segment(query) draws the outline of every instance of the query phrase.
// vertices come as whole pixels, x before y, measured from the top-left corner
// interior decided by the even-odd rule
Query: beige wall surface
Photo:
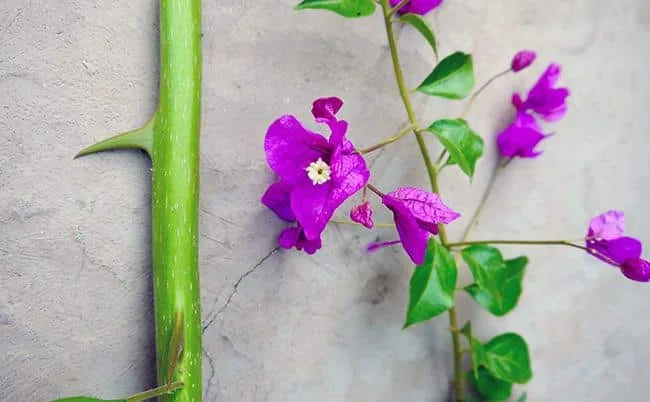
[[[329,227],[324,236],[324,248],[314,256],[288,251],[273,252],[282,223],[259,203],[261,192],[273,178],[266,165],[261,140],[270,121],[287,112],[309,121],[310,101],[321,96],[341,96],[346,103],[340,115],[350,122],[349,136],[359,147],[368,146],[396,132],[406,120],[393,80],[381,17],[350,21],[325,12],[294,12],[292,0],[205,0],[204,5],[204,65],[201,169],[200,254],[204,322],[211,322],[204,335],[204,388],[207,401],[444,401],[449,390],[451,356],[446,316],[407,330],[401,330],[412,267],[400,249],[389,249],[367,257],[361,249],[378,237],[389,240],[394,234],[386,230],[370,232],[347,226]],[[120,398],[155,385],[150,245],[150,164],[143,153],[116,151],[72,161],[77,150],[105,136],[142,125],[155,109],[158,80],[157,0],[1,0],[0,5],[0,347],[0,401],[41,401],[80,393]],[[628,233],[650,243],[649,81],[650,5],[646,0],[492,0],[448,0],[428,18],[438,33],[442,55],[459,49],[473,53],[478,83],[505,68],[515,50],[536,49],[540,58],[530,70],[502,79],[486,91],[468,117],[474,129],[486,138],[487,150],[472,184],[453,168],[444,173],[440,184],[446,202],[465,216],[449,226],[451,238],[458,239],[487,182],[495,158],[494,137],[511,119],[510,94],[528,88],[550,60],[563,64],[562,82],[572,90],[568,117],[552,128],[557,134],[540,145],[545,152],[537,161],[514,161],[497,181],[473,238],[574,238],[584,235],[589,217],[611,207],[626,211]],[[506,330],[523,333],[531,346],[534,378],[527,387],[531,401],[647,401],[647,380],[650,376],[650,286],[627,281],[615,270],[573,249],[503,247],[506,257],[527,253],[531,258],[519,308],[504,318],[489,317],[464,295],[458,295],[462,320],[472,318],[477,335],[485,339]],[[426,186],[426,177],[414,140],[409,138],[373,158],[373,182],[385,189],[405,184]],[[400,49],[409,85],[415,86],[432,68],[433,61],[426,43],[410,28],[399,29]],[[463,104],[414,95],[418,114],[425,123],[441,117],[458,116]],[[389,219],[387,212],[377,210],[377,222]]]

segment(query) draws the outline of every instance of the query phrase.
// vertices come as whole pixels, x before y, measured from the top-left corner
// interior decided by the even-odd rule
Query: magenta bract
[[[543,119],[550,122],[559,120],[566,114],[568,107],[565,99],[570,95],[568,88],[554,88],[560,78],[561,68],[559,64],[551,63],[534,86],[528,93],[526,100],[522,100],[519,94],[515,93],[512,98],[512,102],[518,111],[533,111]]]
[[[518,112],[514,122],[500,133],[497,138],[497,143],[500,155],[510,158],[516,157],[527,158],[535,158],[543,152],[534,150],[536,147],[547,135],[543,133],[540,127],[533,116],[525,112]]]
[[[350,219],[354,222],[358,223],[370,229],[375,225],[372,218],[373,212],[369,202],[367,201],[361,204],[356,206],[351,209],[350,214]]]
[[[528,67],[535,61],[536,57],[536,52],[529,50],[522,50],[517,52],[513,58],[511,62],[511,70],[514,72],[518,72]]]
[[[382,202],[393,212],[395,224],[403,247],[414,263],[418,265],[424,262],[429,234],[438,234],[438,224],[447,224],[461,216],[445,205],[437,194],[414,188],[407,187],[399,188],[393,192],[387,194],[382,197]]]

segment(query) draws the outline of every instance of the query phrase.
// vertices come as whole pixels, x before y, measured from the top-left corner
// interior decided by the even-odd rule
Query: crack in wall
[[[276,252],[278,251],[280,247],[276,246],[268,253],[263,257],[251,268],[240,276],[234,284],[232,290],[223,306],[216,311],[214,311],[208,314],[207,323],[203,325],[202,329],[202,333],[205,333],[206,331],[227,308],[229,305],[232,299],[237,292],[238,288],[244,279],[253,273],[263,264]]]

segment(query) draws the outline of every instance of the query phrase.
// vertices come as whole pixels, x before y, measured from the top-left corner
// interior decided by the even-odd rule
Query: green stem
[[[465,119],[471,107],[480,94],[494,81],[499,78],[511,72],[511,68],[501,72],[492,77],[485,83],[475,92],[473,94],[468,101],[462,113],[461,114],[460,118]]]
[[[399,140],[417,128],[410,124],[409,124],[395,135],[379,143],[369,147],[356,151],[361,154],[366,154],[382,148],[387,145]]]
[[[411,103],[409,92],[406,86],[401,68],[395,37],[391,21],[391,10],[387,0],[379,0],[383,11],[384,21],[395,77],[401,98],[403,103],[410,123],[417,128],[417,120],[413,109]],[[456,401],[460,402],[464,400],[464,388],[462,366],[462,351],[460,341],[460,335],[458,332],[450,331],[452,339],[454,358],[454,373],[455,395]],[[433,192],[439,194],[439,190],[436,167],[432,162],[427,146],[421,133],[418,129],[414,129],[414,133],[428,174],[431,187]],[[451,328],[457,328],[457,316],[455,308],[453,306],[449,311],[449,322]],[[445,229],[443,225],[439,225],[439,234],[442,244],[446,246],[448,240]]]
[[[531,245],[554,246],[554,245],[565,246],[580,249],[584,251],[590,251],[586,246],[579,245],[567,240],[481,240],[477,241],[466,241],[447,243],[448,248],[456,248],[474,245],[492,244],[515,245]]]
[[[137,402],[146,400],[172,393],[173,392],[182,388],[185,385],[181,382],[173,382],[175,383],[168,384],[146,391],[139,393],[127,398],[126,402]]]
[[[202,397],[200,296],[198,260],[199,145],[201,81],[201,0],[160,0],[161,54],[160,100],[152,154],[152,180],[153,268],[158,384],[167,383],[169,363],[178,351],[169,349],[172,342],[175,317],[182,316],[182,355],[175,365],[173,380],[186,384],[179,392],[159,398],[164,401],[200,401]]]

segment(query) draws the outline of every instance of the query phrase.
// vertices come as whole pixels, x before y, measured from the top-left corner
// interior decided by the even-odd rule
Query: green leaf
[[[401,21],[410,25],[420,32],[420,33],[424,38],[430,45],[435,55],[436,59],[438,59],[437,43],[435,35],[432,29],[426,20],[418,15],[409,13],[401,16],[400,19]]]
[[[486,400],[493,401],[503,401],[508,399],[512,392],[512,383],[500,380],[491,375],[484,367],[481,367],[478,372],[478,376],[475,376],[471,370],[467,372],[467,377],[469,381]]]
[[[520,395],[520,396],[517,400],[517,402],[526,402],[527,398],[527,393],[525,392]]]
[[[477,303],[496,316],[502,316],[513,310],[517,303],[522,292],[522,283],[526,265],[528,261],[528,257],[521,257],[510,260],[504,260],[499,250],[493,247],[482,245],[473,245],[464,249],[461,254],[471,271],[476,283],[466,286],[464,290],[473,297]]]
[[[128,401],[124,399],[114,400],[110,400],[100,399],[89,397],[83,397],[80,396],[76,397],[71,397],[60,399],[55,400],[51,402],[126,402]]]
[[[480,364],[484,366],[494,377],[507,382],[523,384],[528,382],[532,377],[532,372],[528,347],[523,337],[515,333],[505,333],[494,338],[484,345],[485,353]]]
[[[453,297],[455,289],[457,276],[457,269],[454,259],[447,249],[432,237],[429,241],[424,263],[416,267],[415,271],[410,281],[410,298],[404,328],[430,319],[450,309],[454,303]]]
[[[473,177],[476,165],[483,153],[484,145],[484,141],[480,136],[470,129],[466,121],[462,119],[443,119],[433,122],[428,130],[434,133],[450,155],[447,164],[457,164],[464,173],[469,177]]]
[[[483,346],[479,340],[473,337],[471,323],[470,321],[467,321],[463,327],[460,332],[466,337],[470,346],[471,354],[472,370],[475,376],[478,376],[478,371],[480,363],[485,360],[485,350]]]
[[[470,93],[474,85],[474,81],[473,64],[471,55],[460,52],[456,52],[442,60],[419,86],[417,90],[431,96],[437,96],[450,99],[463,99]]]
[[[294,8],[298,10],[307,9],[323,9],[331,11],[348,18],[352,18],[370,16],[375,12],[376,6],[375,2],[372,0],[303,0]]]

